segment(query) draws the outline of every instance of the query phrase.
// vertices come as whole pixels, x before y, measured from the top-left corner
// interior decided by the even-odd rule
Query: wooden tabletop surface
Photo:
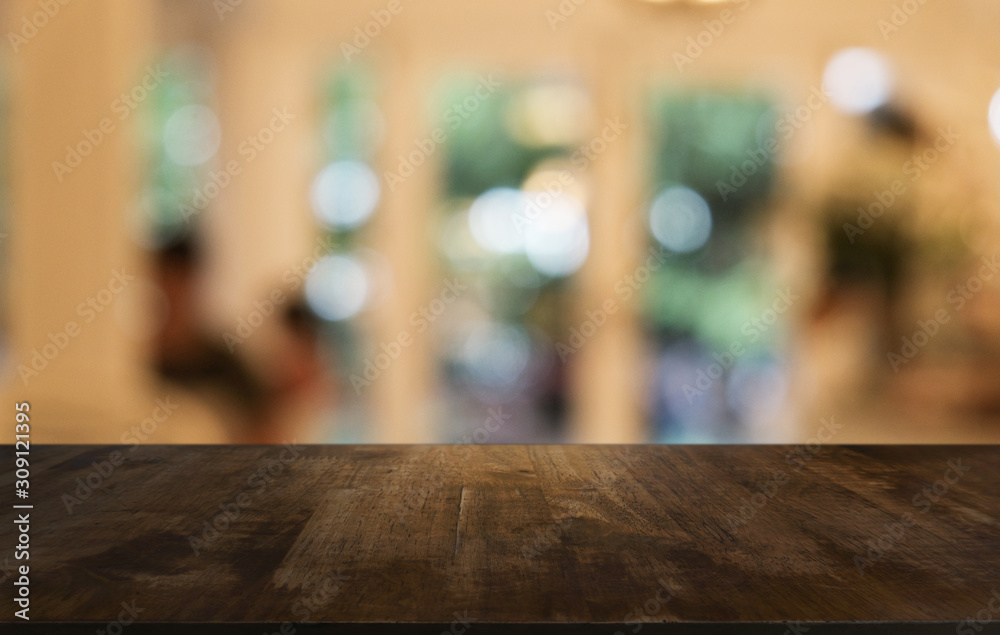
[[[731,632],[775,633],[890,632],[900,623],[921,623],[907,632],[995,633],[1000,615],[1000,446],[36,446],[31,448],[31,490],[28,502],[31,520],[30,575],[32,632],[74,632],[38,622],[126,624],[128,633],[157,632],[151,623],[216,623],[210,632],[266,632],[220,630],[218,623],[253,624],[277,633],[282,622],[302,632],[502,632],[505,624],[549,624],[544,632],[645,632],[701,633],[728,623]],[[18,535],[7,504],[0,530],[6,589],[11,589],[14,544]],[[2,491],[14,492],[13,448],[0,450]],[[21,623],[6,600],[0,631]],[[337,631],[310,630],[310,623],[339,624]]]

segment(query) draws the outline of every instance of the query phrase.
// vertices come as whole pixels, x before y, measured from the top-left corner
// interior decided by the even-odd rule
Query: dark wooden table
[[[1000,616],[1000,446],[106,446],[38,446],[31,448],[31,489],[28,501],[14,499],[13,448],[0,451],[3,490],[12,504],[30,503],[30,624],[12,617],[17,607],[5,598],[1,633],[420,633],[678,633],[997,633]],[[18,531],[7,503],[0,529],[0,562],[12,563]],[[16,574],[8,569],[3,585],[7,599]]]

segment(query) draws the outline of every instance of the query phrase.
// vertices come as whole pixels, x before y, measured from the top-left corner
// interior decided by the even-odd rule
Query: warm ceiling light
[[[676,5],[683,4],[693,5],[706,4],[711,4],[734,3],[742,0],[640,0],[649,4],[672,4]]]

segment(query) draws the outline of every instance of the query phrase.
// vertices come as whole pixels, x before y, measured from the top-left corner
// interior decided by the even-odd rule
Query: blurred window
[[[644,285],[642,316],[653,370],[647,395],[653,440],[667,442],[734,442],[752,440],[758,429],[776,416],[784,402],[786,373],[781,353],[783,314],[795,299],[775,286],[755,233],[773,184],[782,133],[770,101],[753,94],[663,91],[651,100],[651,186],[645,212],[651,250],[649,282]]]
[[[161,83],[149,93],[147,101],[137,114],[142,120],[143,143],[150,154],[148,186],[138,208],[137,237],[140,243],[150,248],[156,248],[180,239],[189,233],[220,192],[221,185],[211,178],[221,139],[221,129],[219,118],[210,105],[214,94],[211,59],[207,51],[194,47],[179,47],[166,55],[158,65],[164,73]]]
[[[321,144],[322,162],[311,184],[310,204],[321,233],[322,254],[306,279],[304,290],[308,307],[323,320],[323,340],[338,386],[331,442],[363,442],[370,422],[366,406],[364,386],[355,384],[370,374],[372,338],[364,325],[369,311],[386,291],[386,268],[379,254],[367,246],[369,224],[381,201],[383,185],[374,168],[375,157],[384,135],[385,123],[379,107],[379,90],[376,74],[360,64],[336,68],[325,83],[322,95]]]
[[[438,243],[445,276],[461,287],[452,302],[425,316],[438,335],[438,355],[444,378],[443,440],[469,443],[542,442],[562,439],[565,429],[566,394],[564,369],[554,343],[566,330],[575,276],[589,252],[588,194],[580,148],[593,125],[593,109],[589,95],[577,82],[562,77],[515,81],[490,75],[451,78],[441,86],[436,112],[442,113],[435,129],[444,140],[445,153]]]

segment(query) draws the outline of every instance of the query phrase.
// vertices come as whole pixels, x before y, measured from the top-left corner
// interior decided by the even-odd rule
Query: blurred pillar
[[[321,239],[321,229],[311,209],[309,193],[312,180],[322,166],[321,112],[330,58],[324,45],[329,23],[316,19],[317,2],[269,2],[235,4],[210,29],[217,68],[215,101],[222,127],[222,140],[214,169],[234,175],[205,214],[204,222],[209,254],[206,293],[210,321],[225,334],[245,334],[248,323],[252,330],[233,351],[247,360],[266,385],[280,381],[280,361],[288,352],[288,334],[283,330],[282,311],[303,295],[306,275],[317,259],[329,253],[329,245]],[[299,398],[281,411],[281,429],[270,431],[276,438],[306,442],[323,442],[329,439],[328,421],[324,419],[318,404]],[[267,314],[257,327],[252,320],[262,313]]]
[[[212,169],[218,172],[228,170],[232,176],[202,218],[209,248],[209,267],[206,293],[211,322],[230,332],[254,310],[254,301],[265,302],[276,288],[288,295],[301,292],[303,264],[319,245],[319,228],[309,206],[309,183],[320,166],[318,111],[322,95],[324,56],[315,54],[321,28],[311,16],[311,4],[263,2],[238,5],[213,28],[216,69],[215,101],[222,127],[222,141]],[[276,320],[270,320],[246,339],[243,352],[265,364]]]
[[[214,322],[229,330],[274,288],[288,289],[288,274],[314,252],[319,228],[310,209],[309,184],[321,165],[320,107],[325,79],[342,57],[339,47],[331,47],[330,23],[316,18],[323,14],[319,3],[273,3],[245,4],[226,17],[214,44],[218,62],[218,108],[224,130],[219,162],[238,161],[243,170],[221,193],[205,220],[213,255],[209,291]],[[392,281],[388,300],[371,310],[371,319],[364,324],[374,348],[368,356],[374,358],[383,343],[391,346],[405,331],[413,341],[363,392],[371,408],[374,428],[367,438],[377,442],[431,442],[428,405],[433,367],[428,333],[416,334],[409,316],[430,299],[427,229],[435,173],[429,162],[392,191],[383,178],[383,201],[367,232],[370,246],[383,255]],[[379,79],[385,90],[384,113],[388,126],[379,174],[396,170],[399,156],[412,150],[414,139],[426,125],[421,82],[411,56],[399,55]],[[249,161],[245,142],[267,126],[277,108],[295,118]],[[266,326],[247,340],[245,352],[266,367],[270,329]]]
[[[369,387],[375,426],[372,439],[377,442],[408,443],[428,443],[436,440],[432,426],[432,401],[435,388],[432,328],[419,333],[410,320],[411,314],[428,304],[444,285],[443,279],[434,285],[431,223],[437,176],[435,161],[441,157],[440,151],[429,157],[402,181],[390,184],[384,175],[399,172],[400,159],[417,151],[416,141],[430,139],[432,130],[426,109],[428,84],[424,81],[427,74],[414,51],[407,51],[406,44],[413,39],[403,37],[389,53],[391,59],[385,64],[383,113],[389,125],[380,159],[383,200],[372,228],[372,244],[386,259],[391,275],[391,298],[374,309],[373,338],[376,348],[397,342],[404,333],[410,342]]]
[[[590,213],[591,246],[588,260],[578,276],[579,292],[571,325],[577,327],[587,318],[586,311],[599,311],[610,301],[617,308],[573,356],[570,378],[570,390],[574,406],[569,437],[572,442],[593,443],[631,443],[647,441],[641,408],[643,382],[641,342],[636,315],[636,294],[627,300],[615,290],[617,285],[640,266],[637,230],[639,173],[638,148],[640,121],[633,76],[626,70],[636,68],[627,60],[631,50],[619,41],[609,41],[605,35],[604,46],[594,46],[591,66],[597,114],[595,127],[589,140],[596,157],[589,169],[592,185]],[[603,144],[597,142],[604,130],[612,130],[606,136]]]
[[[32,441],[116,441],[125,427],[124,420],[147,394],[143,392],[141,336],[125,316],[125,298],[144,283],[138,255],[129,234],[129,220],[140,174],[133,128],[133,100],[157,80],[147,75],[147,47],[151,40],[153,3],[130,0],[92,0],[70,3],[47,3],[47,12],[37,0],[13,0],[3,3],[9,82],[9,168],[11,209],[8,242],[9,281],[7,309],[12,346],[6,402],[30,400],[37,418]]]

